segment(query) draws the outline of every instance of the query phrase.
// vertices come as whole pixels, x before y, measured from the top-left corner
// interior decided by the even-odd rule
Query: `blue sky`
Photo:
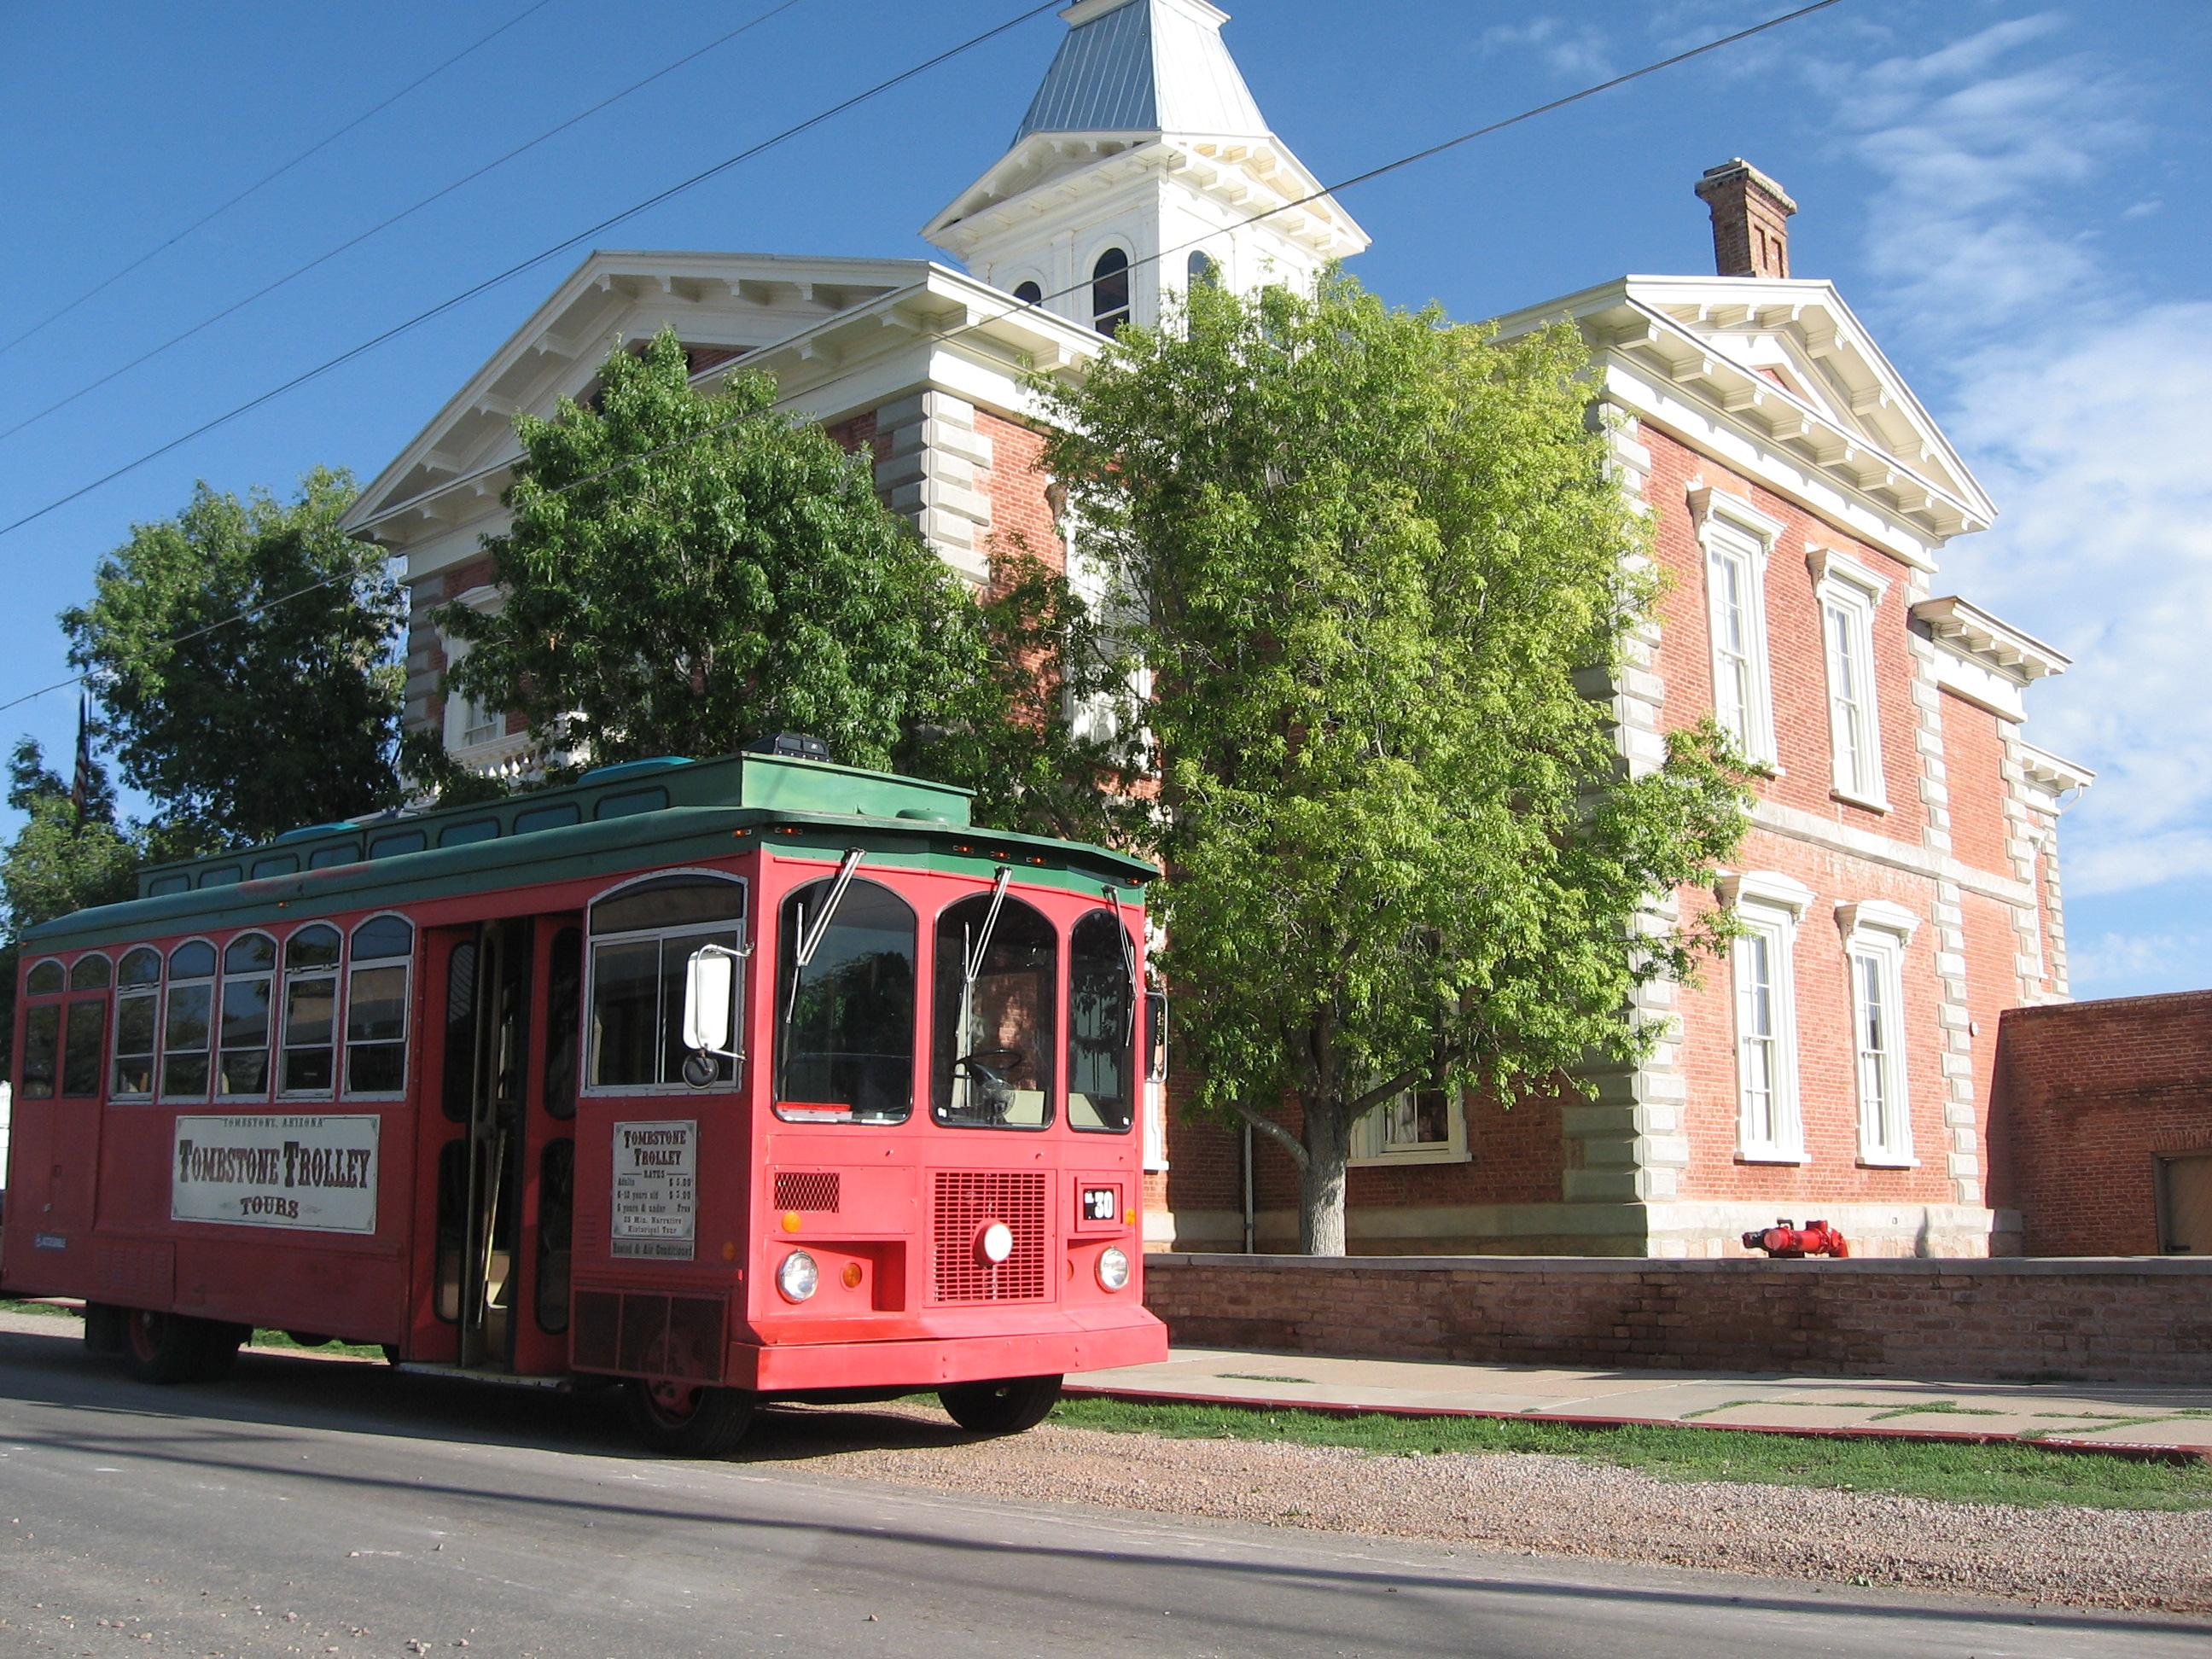
[[[1710,270],[1705,214],[1689,188],[1702,167],[1743,154],[1795,195],[1794,270],[1834,279],[2001,503],[1998,527],[1953,547],[1937,590],[1956,590],[2074,655],[2074,672],[2031,690],[2031,737],[2101,774],[2065,821],[2063,856],[2077,994],[2119,995],[2212,982],[2212,745],[2203,732],[2212,602],[2212,453],[2198,391],[2212,352],[2212,284],[2204,258],[2212,191],[2212,6],[2161,0],[1850,0],[1783,31],[1454,151],[1344,198],[1376,240],[1355,272],[1389,297],[1480,318],[1630,272]],[[678,179],[1024,9],[1017,0],[799,0],[752,31],[0,444],[0,522],[7,522]],[[12,234],[0,252],[0,339],[7,339],[525,8],[526,0],[307,8],[263,1],[210,9],[139,3],[11,9],[0,96],[18,114],[0,163]],[[0,359],[0,427],[21,419],[561,119],[769,9],[774,1],[550,0],[501,36]],[[1339,178],[1785,8],[1784,0],[1590,0],[1545,11],[1457,0],[1247,0],[1225,36],[1276,131],[1324,179]],[[139,521],[174,513],[197,478],[240,492],[332,463],[372,477],[581,254],[568,253],[1,539],[0,702],[66,674],[54,612],[87,595],[94,562]],[[915,229],[1001,153],[1064,28],[1050,15],[598,238],[601,245],[893,256],[927,254]],[[61,692],[0,714],[0,738],[28,732],[65,757],[76,704]]]

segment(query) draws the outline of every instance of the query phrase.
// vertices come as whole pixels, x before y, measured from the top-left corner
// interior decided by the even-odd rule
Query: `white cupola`
[[[1070,27],[1006,155],[923,229],[925,236],[961,258],[976,278],[1107,333],[1121,321],[1155,322],[1162,297],[1208,271],[1235,289],[1309,282],[1324,264],[1363,252],[1370,240],[1269,129],[1219,33],[1228,15],[1204,0],[1080,0],[1060,14]]]

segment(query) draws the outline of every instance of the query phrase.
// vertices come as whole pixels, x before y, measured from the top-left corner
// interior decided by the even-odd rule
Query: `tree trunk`
[[[1305,1104],[1302,1139],[1308,1155],[1300,1174],[1300,1251],[1308,1255],[1341,1256],[1346,1254],[1346,1186],[1350,1123],[1340,1103],[1310,1102]]]

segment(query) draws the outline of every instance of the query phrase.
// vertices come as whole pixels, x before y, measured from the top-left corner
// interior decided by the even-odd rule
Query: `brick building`
[[[1989,1099],[1999,1012],[2067,993],[2055,849],[2058,803],[2089,775],[2025,742],[2023,690],[2066,659],[1940,586],[1937,555],[1950,538],[1987,526],[1994,506],[1831,284],[1789,276],[1787,196],[1741,161],[1705,175],[1719,275],[1624,278],[1513,313],[1506,333],[1570,317],[1589,338],[1620,483],[1650,519],[1668,592],[1618,683],[1590,688],[1615,708],[1624,766],[1653,765],[1668,728],[1714,712],[1770,767],[1741,863],[1716,891],[1667,895],[1666,906],[1735,905],[1752,932],[1703,988],[1658,988],[1634,1013],[1671,1030],[1646,1066],[1594,1079],[1592,1100],[1523,1100],[1510,1112],[1412,1095],[1362,1124],[1351,1189],[1352,1249],[1710,1255],[1778,1213],[1820,1212],[1873,1251],[1977,1254],[2009,1246],[2012,1228],[1990,1202]],[[1080,0],[1062,13],[1070,28],[1004,157],[925,228],[966,265],[708,252],[596,252],[568,278],[366,490],[349,522],[402,556],[414,599],[406,714],[481,772],[520,776],[543,760],[507,717],[443,696],[450,650],[429,619],[441,603],[498,604],[478,541],[504,527],[514,416],[583,392],[609,349],[675,327],[706,386],[738,362],[773,371],[787,404],[873,454],[878,487],[949,564],[980,584],[994,538],[1060,545],[1025,372],[1080,374],[1105,331],[1154,319],[1166,298],[1200,276],[1240,289],[1305,279],[1369,240],[1267,125],[1220,37],[1224,15],[1202,0]],[[1269,1248],[1295,1236],[1289,1167],[1218,1130],[1154,1127],[1154,1244]]]
[[[2030,1255],[2212,1255],[2212,991],[2010,1009],[2000,1022],[1993,1133],[1999,1150],[1990,1178],[1994,1202],[2019,1208],[2023,1218],[2021,1251]]]

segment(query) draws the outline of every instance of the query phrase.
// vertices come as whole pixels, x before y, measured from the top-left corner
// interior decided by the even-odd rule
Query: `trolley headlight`
[[[805,1250],[794,1250],[785,1257],[777,1269],[776,1280],[779,1290],[790,1302],[799,1303],[808,1300],[815,1292],[818,1285],[818,1267],[813,1257]]]
[[[1012,1253],[1015,1240],[1011,1228],[1002,1221],[993,1220],[981,1229],[976,1237],[976,1250],[984,1261],[994,1266],[1004,1263]]]
[[[1102,1252],[1097,1261],[1097,1277],[1103,1288],[1109,1291],[1117,1291],[1126,1287],[1130,1279],[1130,1263],[1125,1252],[1118,1247],[1109,1246]]]

